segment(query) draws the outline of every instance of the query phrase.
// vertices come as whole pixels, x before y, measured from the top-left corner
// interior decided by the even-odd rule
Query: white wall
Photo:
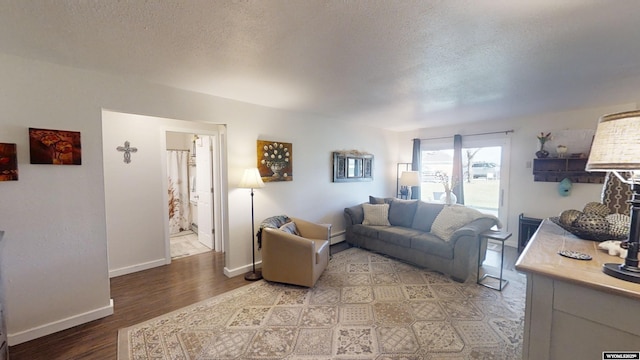
[[[333,224],[335,233],[344,229],[343,208],[367,200],[367,195],[392,196],[395,191],[395,163],[398,156],[397,134],[367,128],[344,126],[337,120],[286,112],[141,82],[135,79],[117,77],[0,54],[0,76],[3,85],[0,91],[0,142],[17,143],[20,181],[0,183],[0,229],[5,230],[5,249],[0,260],[9,340],[12,345],[109,314],[113,308],[110,300],[107,231],[107,218],[118,217],[117,213],[107,213],[103,177],[102,110],[227,125],[228,141],[228,167],[223,175],[228,179],[228,236],[226,263],[228,273],[234,274],[248,269],[251,258],[250,198],[247,189],[236,189],[244,168],[256,166],[256,139],[292,142],[294,151],[294,178],[292,182],[270,183],[255,194],[256,219],[282,213]],[[81,166],[29,165],[27,127],[81,131],[83,159]],[[331,183],[331,151],[353,149],[371,152],[376,156],[373,183]],[[126,140],[140,148],[124,171],[140,172],[147,149],[156,145],[138,137],[133,123],[115,144],[105,144],[105,162],[115,153],[122,162],[121,154],[109,149]],[[125,267],[161,257],[163,243],[141,244],[137,250],[150,254],[144,258],[126,259],[116,266]],[[147,208],[157,204],[155,193],[130,202],[154,215],[160,210]],[[161,222],[155,218],[144,225],[146,231],[161,232]],[[149,171],[155,171],[162,166],[157,159],[149,158]],[[159,130],[150,137],[160,137]]]
[[[555,133],[561,130],[595,129],[600,117],[605,114],[636,109],[636,103],[579,109],[565,112],[541,114],[534,116],[490,123],[476,124],[426,129],[403,133],[400,137],[406,139],[400,141],[401,144],[411,138],[429,138],[459,134],[470,134],[496,131],[515,130],[511,135],[510,174],[501,174],[503,180],[509,182],[508,207],[509,213],[506,228],[513,233],[513,237],[509,240],[509,245],[516,246],[518,233],[518,216],[521,212],[530,217],[543,218],[559,215],[564,209],[582,209],[587,202],[594,201],[599,201],[602,188],[602,184],[585,184],[577,183],[573,184],[571,196],[565,197],[560,196],[557,190],[558,182],[533,182],[532,168],[526,166],[535,158],[535,152],[538,148],[539,144],[536,137],[541,131]]]

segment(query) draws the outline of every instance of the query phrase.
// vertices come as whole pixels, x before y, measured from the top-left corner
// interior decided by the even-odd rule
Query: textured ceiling
[[[333,117],[394,130],[403,130],[489,120],[497,120],[580,107],[639,101],[640,97],[640,0],[597,1],[583,0],[360,1],[278,0],[251,1],[177,0],[98,0],[90,1],[0,0],[0,52],[61,64],[144,79],[148,81],[261,105]]]

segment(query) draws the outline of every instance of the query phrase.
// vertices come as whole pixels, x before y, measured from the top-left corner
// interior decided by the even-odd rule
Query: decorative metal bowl
[[[627,235],[612,234],[604,233],[599,233],[588,230],[587,229],[570,226],[563,224],[559,221],[559,217],[550,217],[550,220],[565,230],[578,237],[585,240],[597,241],[600,242],[610,240],[623,240],[627,239]]]

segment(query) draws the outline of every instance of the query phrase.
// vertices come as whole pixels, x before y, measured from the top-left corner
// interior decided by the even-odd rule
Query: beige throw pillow
[[[364,215],[363,225],[386,226],[390,225],[388,218],[389,204],[368,204],[364,203],[363,205],[362,203]]]
[[[498,227],[502,227],[499,221],[494,215],[484,214],[477,210],[460,205],[452,205],[450,206],[445,206],[435,219],[431,228],[431,232],[445,241],[450,241],[454,232],[465,225],[477,219],[486,218],[494,220]]]

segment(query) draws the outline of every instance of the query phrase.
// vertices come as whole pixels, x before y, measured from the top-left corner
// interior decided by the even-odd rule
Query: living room
[[[344,118],[261,105],[160,84],[152,79],[144,79],[125,71],[115,74],[69,63],[59,64],[53,59],[11,48],[0,49],[0,78],[4,79],[0,102],[3,113],[0,123],[0,142],[17,144],[19,180],[4,182],[0,188],[3,238],[1,263],[2,293],[10,346],[111,314],[115,310],[110,295],[110,278],[117,269],[121,274],[167,263],[162,197],[161,168],[162,133],[171,130],[210,130],[211,124],[224,125],[226,136],[226,167],[224,171],[223,192],[225,199],[225,272],[232,277],[246,272],[251,267],[251,200],[248,189],[237,188],[244,170],[256,166],[256,140],[270,140],[292,143],[294,158],[293,181],[268,183],[255,193],[255,221],[277,214],[285,214],[333,225],[332,232],[338,241],[344,229],[343,208],[367,201],[368,196],[394,196],[396,192],[396,163],[411,162],[411,139],[440,137],[510,130],[509,173],[501,176],[509,185],[507,230],[516,233],[519,213],[540,218],[558,215],[562,210],[582,207],[587,202],[600,200],[601,184],[574,184],[571,196],[562,197],[557,194],[557,183],[534,182],[529,164],[535,156],[540,132],[595,129],[599,118],[605,114],[637,109],[640,96],[637,91],[618,98],[590,98],[581,102],[567,101],[565,108],[536,107],[527,114],[479,122],[460,120],[454,123],[443,120],[431,125],[407,130],[389,130],[381,126],[366,126],[366,120],[348,121]],[[48,166],[29,163],[29,127],[78,131],[82,137],[82,166]],[[357,150],[374,154],[373,182],[332,183],[332,151]],[[105,187],[105,167],[107,162],[116,164],[129,181],[118,188],[123,203],[108,211]],[[138,149],[129,163],[122,162],[123,154],[115,149],[126,141]],[[106,141],[104,127],[110,116],[120,117],[122,124]],[[107,219],[119,219],[128,226],[117,230],[126,234],[112,237]],[[468,110],[459,116],[474,119],[474,111]]]

